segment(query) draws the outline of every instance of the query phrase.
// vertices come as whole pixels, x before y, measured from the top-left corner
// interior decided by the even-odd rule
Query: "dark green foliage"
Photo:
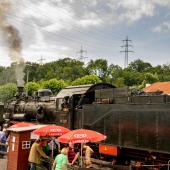
[[[128,68],[124,69],[117,65],[112,64],[108,64],[107,60],[102,59],[92,60],[85,66],[83,62],[73,59],[69,58],[59,59],[59,60],[41,65],[34,63],[27,62],[24,70],[25,74],[24,80],[26,85],[25,84],[25,88],[28,87],[29,91],[29,95],[32,95],[34,91],[43,88],[47,88],[51,89],[54,94],[57,94],[60,90],[66,86],[71,85],[96,84],[94,83],[105,82],[110,83],[118,87],[123,86],[133,86],[144,87],[146,83],[153,83],[159,81],[170,81],[170,64],[162,65],[158,65],[154,67],[149,63],[143,61],[139,59],[134,61],[129,64]],[[3,101],[8,100],[9,96],[13,95],[16,90],[16,86],[15,69],[14,65],[11,65],[11,67],[0,67],[0,99]],[[10,85],[7,83],[15,83],[15,88],[14,84]],[[27,77],[29,82],[27,85]]]
[[[152,65],[150,63],[142,61],[143,60],[137,59],[139,60],[136,60],[130,63],[128,67],[128,70],[132,71],[141,72],[150,72],[152,69]]]
[[[28,95],[30,96],[34,95],[32,94],[39,89],[40,89],[40,84],[35,82],[29,82],[29,83],[25,85],[25,89],[28,89]]]
[[[10,99],[15,95],[16,95],[17,91],[17,87],[16,84],[10,83],[8,83],[8,84],[0,86],[0,102],[5,102]]]
[[[101,83],[102,82],[99,77],[93,74],[94,75],[87,75],[81,78],[79,78],[72,82],[72,85],[81,85],[90,84],[94,84]]]
[[[48,81],[46,81],[42,82],[42,86],[41,87],[46,89],[50,89],[53,93],[53,94],[57,94],[60,90],[67,86],[67,85],[63,80],[51,79]]]
[[[87,70],[89,71],[89,74],[93,74],[97,75],[104,83],[106,81],[108,74],[108,65],[107,60],[102,59],[98,59],[94,61],[92,60],[90,61],[87,66]]]

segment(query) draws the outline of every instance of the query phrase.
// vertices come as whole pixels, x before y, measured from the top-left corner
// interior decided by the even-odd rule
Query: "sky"
[[[11,9],[6,15],[8,22],[17,29],[22,40],[22,56],[26,62],[27,61],[40,63],[41,57],[43,63],[57,60],[62,58],[69,57],[76,59],[80,59],[80,54],[78,53],[82,47],[86,52],[82,54],[85,58],[81,61],[87,62],[91,60],[102,59],[106,59],[109,64],[116,64],[124,67],[124,53],[120,53],[120,51],[125,50],[120,46],[124,45],[123,41],[127,36],[131,40],[129,50],[134,51],[133,53],[129,53],[129,62],[140,59],[146,62],[149,62],[154,66],[161,64],[170,64],[169,54],[170,56],[170,0],[40,0],[5,0],[11,2]],[[7,46],[5,42],[3,33],[0,31],[0,66],[9,66],[11,63]]]

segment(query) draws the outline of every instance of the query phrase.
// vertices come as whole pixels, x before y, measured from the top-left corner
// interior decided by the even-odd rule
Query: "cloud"
[[[170,32],[170,20],[169,22],[167,21],[168,22],[163,22],[161,25],[157,26],[151,30],[154,32],[159,32],[157,33],[166,32]]]
[[[114,30],[115,25],[123,30],[123,26],[136,24],[139,21],[144,18],[158,17],[161,13],[158,7],[162,7],[168,9],[170,8],[170,0],[43,0],[39,1],[35,0],[10,0],[13,4],[14,9],[11,13],[8,19],[18,28],[23,39],[23,44],[24,48],[23,55],[37,55],[42,53],[48,56],[55,54],[57,56],[70,56],[78,50],[79,46],[82,42],[86,49],[86,42],[88,47],[93,48],[104,48],[103,44],[109,48],[107,42],[110,37],[105,36],[105,32],[109,29]],[[160,25],[154,28],[153,31],[156,32],[168,31],[170,26],[168,22],[165,22]],[[117,37],[122,38],[120,33],[115,32]],[[105,39],[101,39],[103,35]],[[93,31],[94,35],[91,35]],[[103,43],[102,45],[99,43]]]
[[[116,24],[122,23],[126,24],[133,23],[140,20],[144,17],[153,17],[156,13],[156,7],[159,6],[170,7],[170,0],[137,0],[94,0],[81,0],[77,1],[73,0],[44,0],[40,1],[32,0],[21,0],[23,1],[18,1],[21,9],[18,13],[18,18],[21,20],[31,19],[35,23],[42,27],[45,30],[51,32],[57,32],[65,30],[68,31],[74,29],[77,27],[82,29],[84,28],[86,29],[92,27],[101,27]]]
[[[170,0],[151,0],[151,3],[155,4],[153,5],[165,6],[169,6],[170,8]]]
[[[69,48],[65,46],[52,44],[48,44],[47,40],[46,42],[43,35],[43,31],[42,33],[41,28],[34,24],[35,36],[35,41],[34,43],[29,45],[27,48],[28,51],[36,51],[43,52],[45,51],[54,52],[58,51],[56,52],[61,52],[69,50]]]
[[[105,0],[106,1],[101,0],[95,1],[97,0],[82,0],[78,1],[68,0],[51,0],[53,1],[45,0],[36,2],[36,4],[34,0],[27,1],[29,0],[23,0],[22,7],[20,15],[20,18],[30,18],[35,21],[46,30],[51,32],[74,29],[74,26],[86,28],[93,26],[100,26],[122,22],[124,21],[133,23],[133,22],[137,21],[143,17],[153,17],[155,10],[155,4],[157,4],[152,1],[144,0]]]
[[[118,6],[121,10],[119,20],[121,21],[125,21],[125,20],[130,23],[131,21],[131,23],[139,20],[144,17],[152,17],[154,15],[155,11],[155,7],[153,3],[149,2],[148,1],[148,0],[144,1],[146,0],[140,1],[142,0],[123,0],[119,2],[118,1]]]
[[[99,18],[98,17],[96,14],[97,13],[91,12],[87,13],[83,18],[84,19],[79,19],[81,20],[77,21],[77,25],[79,25],[83,27],[98,26],[99,26],[104,22]]]

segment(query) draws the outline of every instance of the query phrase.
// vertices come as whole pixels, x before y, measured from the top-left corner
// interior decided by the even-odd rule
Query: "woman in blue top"
[[[68,148],[64,148],[61,150],[61,154],[57,155],[54,161],[53,165],[52,170],[68,170],[68,161],[67,156],[68,152]]]

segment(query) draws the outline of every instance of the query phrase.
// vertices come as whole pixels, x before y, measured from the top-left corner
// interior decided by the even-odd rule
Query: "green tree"
[[[16,84],[12,83],[8,83],[8,84],[0,86],[0,100],[1,102],[5,102],[13,97],[14,97],[14,94],[15,96],[17,92],[17,88]]]
[[[105,82],[107,78],[108,74],[108,65],[107,60],[103,59],[96,59],[98,60],[93,61],[95,60],[90,60],[90,61],[87,66],[87,71],[88,69],[89,74],[94,74],[98,76],[98,78],[99,76],[101,80]]]
[[[50,79],[50,80],[42,82],[42,88],[50,89],[53,93],[53,94],[57,94],[60,90],[67,86],[68,85],[64,82],[66,81],[54,79]]]
[[[38,81],[42,79],[44,79],[45,75],[46,77],[47,71],[44,65],[40,65],[36,63],[27,62],[24,70],[25,74],[24,79],[25,83],[27,80],[27,74],[29,74],[28,79],[29,82],[33,82]]]
[[[69,58],[65,58],[54,62],[48,63],[45,65],[44,66],[46,74],[44,78],[46,80],[53,79],[51,78],[56,78],[58,80],[62,79],[63,80],[69,82],[74,81],[74,80],[83,76],[86,75],[86,68],[83,67],[84,63],[74,59]]]
[[[137,59],[139,60],[136,60],[132,62],[129,64],[128,69],[128,70],[132,71],[131,70],[133,71],[140,72],[146,72],[151,71],[153,67],[152,66],[150,63],[142,61],[143,60]]]
[[[125,85],[124,81],[125,81],[123,77],[119,77],[121,78],[117,78],[114,83],[115,86],[118,87],[124,87]]]
[[[99,77],[93,74],[94,75],[87,75],[81,78],[79,78],[72,82],[72,85],[79,85],[92,84],[101,83],[102,82]]]
[[[34,92],[40,89],[40,84],[35,82],[27,82],[29,83],[25,85],[25,89],[28,89],[28,95],[31,96],[32,96]]]
[[[124,69],[123,72],[123,76],[122,77],[124,78],[124,82],[126,86],[133,86],[140,85],[142,82],[144,78],[143,74],[139,73],[140,72],[129,71],[126,69]]]
[[[150,83],[151,84],[159,81],[158,75],[157,74],[147,73],[145,75],[145,83]]]
[[[170,64],[165,64],[163,65],[162,65],[161,69],[162,69],[159,75],[159,78],[163,81],[170,81]]]
[[[117,84],[117,79],[123,76],[123,70],[120,66],[111,64],[108,69],[108,73],[107,82],[108,82],[115,85]]]
[[[2,85],[8,83],[16,83],[15,70],[15,68],[12,64],[11,67],[7,67],[1,70],[0,75],[0,84]]]

